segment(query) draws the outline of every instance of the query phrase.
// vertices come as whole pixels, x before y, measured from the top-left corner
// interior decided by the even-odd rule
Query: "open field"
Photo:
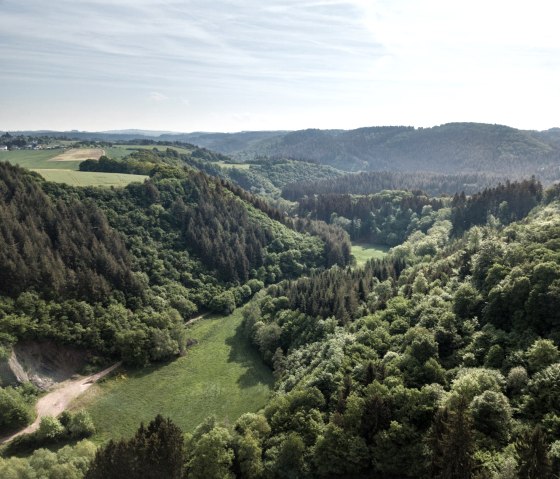
[[[248,170],[251,166],[251,164],[247,163],[228,163],[221,161],[220,161],[216,163],[217,165],[223,168],[232,168]]]
[[[64,169],[34,169],[34,171],[40,174],[48,181],[68,184],[74,186],[125,186],[133,182],[142,182],[149,177],[143,175],[97,172],[83,172]]]
[[[13,164],[16,164],[26,168],[33,169],[41,168],[44,169],[77,169],[79,161],[74,162],[62,163],[57,164],[49,161],[51,159],[59,155],[65,151],[62,149],[55,149],[51,150],[24,150],[2,151],[0,153],[0,161],[7,161]]]
[[[213,414],[219,419],[232,422],[245,412],[254,412],[263,407],[270,396],[273,378],[270,370],[251,347],[240,331],[242,313],[238,310],[230,316],[197,321],[190,327],[190,335],[199,342],[187,351],[187,355],[163,366],[155,366],[139,371],[129,371],[95,385],[72,405],[74,409],[84,408],[90,412],[97,429],[93,441],[98,442],[133,434],[141,421],[148,422],[159,413],[172,418],[185,432],[191,431],[207,417]]]
[[[59,162],[67,162],[84,161],[88,159],[92,159],[97,160],[106,153],[102,148],[72,148],[48,160],[48,161]]]
[[[390,248],[385,245],[376,244],[360,243],[353,243],[351,251],[356,260],[356,266],[362,266],[369,260],[373,258],[381,259],[385,256]]]

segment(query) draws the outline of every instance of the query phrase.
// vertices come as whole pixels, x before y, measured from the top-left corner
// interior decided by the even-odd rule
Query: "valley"
[[[214,415],[218,420],[233,423],[245,412],[256,412],[265,406],[270,397],[273,383],[272,372],[262,361],[242,333],[242,313],[238,310],[228,316],[212,316],[199,321],[188,328],[188,336],[195,342],[186,351],[184,356],[169,363],[137,370],[122,368],[111,377],[96,385],[71,405],[74,410],[84,409],[90,413],[97,430],[92,439],[98,443],[114,438],[127,437],[134,433],[140,422],[148,423],[157,413],[173,419],[184,431],[191,432],[210,415]]]
[[[16,435],[0,450],[0,475],[10,475],[16,467],[37,468],[45,447],[60,451],[48,454],[85,461],[76,478],[110,478],[115,465],[129,471],[142,462],[142,473],[175,466],[170,477],[196,479],[235,477],[257,479],[354,477],[359,478],[441,477],[451,467],[450,479],[466,464],[470,479],[476,470],[499,474],[525,467],[537,440],[552,451],[557,438],[554,419],[560,412],[549,395],[557,386],[560,351],[557,343],[560,215],[560,189],[555,185],[545,187],[535,177],[506,181],[488,174],[447,174],[392,172],[348,174],[332,166],[287,158],[264,158],[240,164],[222,154],[187,144],[126,142],[109,145],[92,140],[69,153],[70,161],[54,161],[42,151],[19,151],[11,159],[27,168],[0,162],[0,269],[0,355],[20,354],[18,381],[0,386],[0,428],[4,436]],[[82,377],[65,368],[65,381],[44,394],[24,379],[36,379],[32,365],[54,379],[60,358],[48,359],[57,346],[79,358]],[[168,458],[153,465],[145,447],[153,448]],[[543,467],[556,467],[550,451]]]

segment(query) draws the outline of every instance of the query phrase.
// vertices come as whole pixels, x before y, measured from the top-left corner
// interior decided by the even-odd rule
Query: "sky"
[[[98,131],[133,128],[168,131],[232,131],[319,128],[352,128],[383,125],[431,126],[458,121],[497,123],[525,129],[560,127],[560,4],[553,0],[518,1],[514,0],[182,0],[0,0],[0,130],[79,130]]]

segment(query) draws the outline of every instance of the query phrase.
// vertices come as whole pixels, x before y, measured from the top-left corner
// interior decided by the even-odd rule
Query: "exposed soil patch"
[[[97,160],[106,153],[104,150],[99,148],[73,148],[62,153],[47,161],[82,161],[88,159],[92,159]]]
[[[36,405],[37,418],[31,425],[9,436],[0,439],[0,444],[7,442],[21,435],[31,433],[37,430],[40,424],[41,418],[48,416],[57,416],[67,409],[70,403],[88,389],[96,382],[108,374],[121,365],[121,361],[102,371],[85,377],[82,376],[78,378],[65,381],[59,384],[50,392],[39,399]]]
[[[85,351],[63,346],[50,342],[42,342],[26,341],[15,345],[9,359],[4,361],[0,365],[0,379],[3,385],[30,382],[41,389],[46,390],[58,383],[69,379],[83,369],[87,362],[89,354]]]

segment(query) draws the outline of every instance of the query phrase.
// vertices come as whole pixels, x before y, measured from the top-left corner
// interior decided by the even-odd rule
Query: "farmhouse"
[[[9,148],[5,145],[0,145],[0,151],[7,151],[8,149]]]

